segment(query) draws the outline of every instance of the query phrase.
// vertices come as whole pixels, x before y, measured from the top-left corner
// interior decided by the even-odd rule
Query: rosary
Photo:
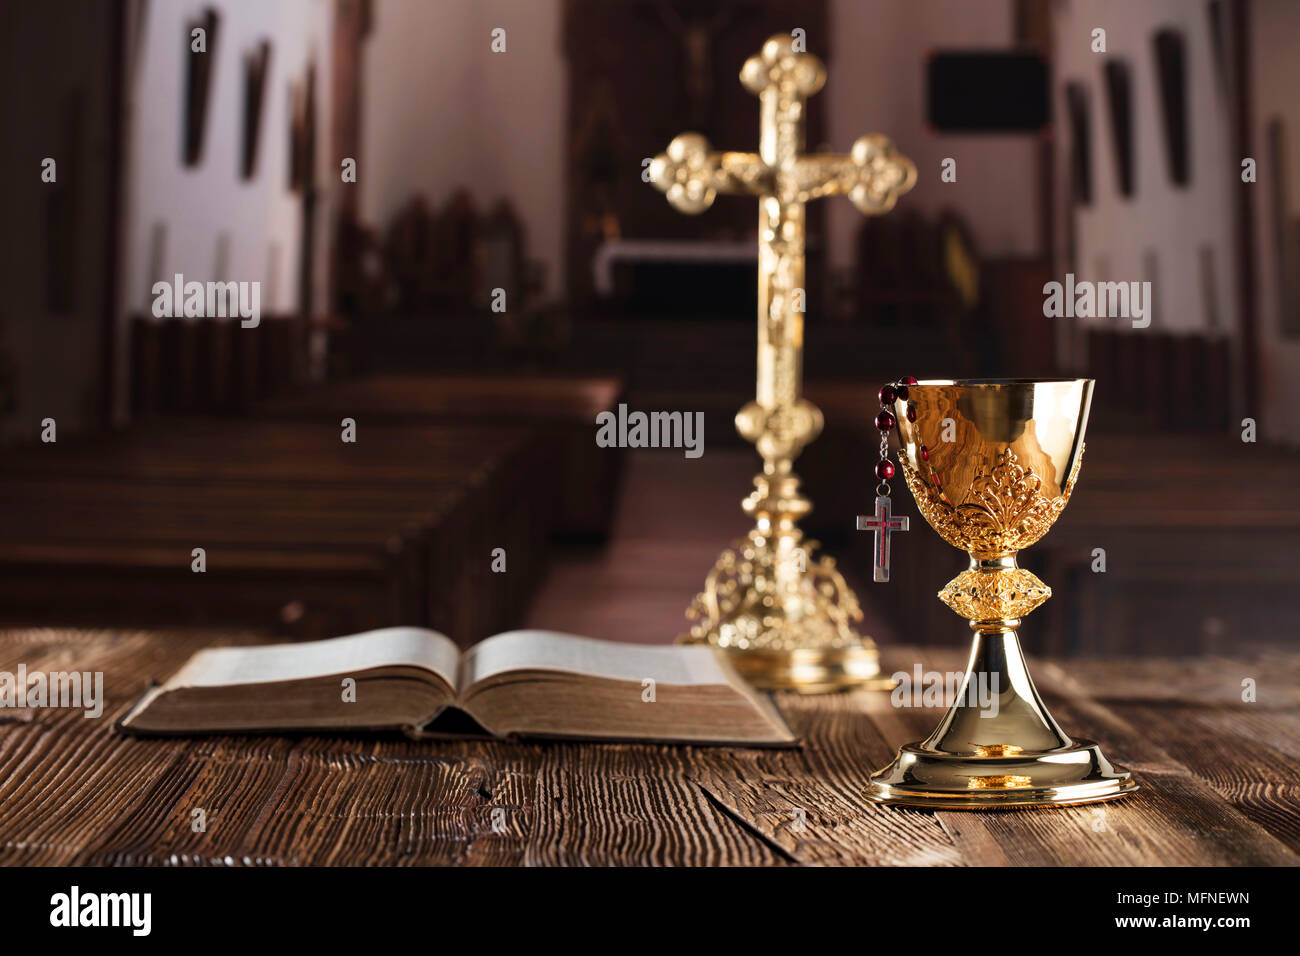
[[[861,515],[856,518],[856,530],[871,530],[874,534],[873,561],[873,581],[888,582],[890,575],[890,536],[894,531],[909,531],[909,518],[905,516],[892,517],[889,479],[895,476],[895,466],[889,459],[889,433],[896,425],[895,414],[890,410],[897,400],[908,401],[908,386],[917,384],[917,378],[907,376],[894,383],[884,385],[877,394],[882,410],[876,415],[875,424],[880,433],[879,461],[875,464],[875,475],[878,480],[876,492],[874,516]],[[910,422],[915,420],[915,407],[908,403],[906,413]]]

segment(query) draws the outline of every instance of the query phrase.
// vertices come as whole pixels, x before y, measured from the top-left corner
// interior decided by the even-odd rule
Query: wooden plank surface
[[[375,864],[542,865],[550,864],[925,865],[1294,865],[1300,862],[1300,707],[1295,689],[1300,655],[1183,661],[1033,662],[1041,691],[1066,729],[1100,740],[1112,758],[1137,772],[1144,788],[1127,800],[1098,806],[998,813],[925,812],[875,806],[861,797],[866,778],[902,743],[927,734],[939,717],[936,710],[895,709],[886,694],[862,692],[821,697],[780,696],[778,702],[806,743],[800,751],[481,741],[418,742],[395,736],[282,736],[138,740],[113,733],[112,724],[153,679],[165,678],[199,646],[266,640],[255,635],[25,629],[0,631],[0,671],[102,670],[107,702],[101,719],[58,709],[0,711],[0,864],[144,864],[275,865]],[[886,668],[958,669],[960,653],[895,647],[885,651]],[[1241,675],[1262,674],[1257,702],[1240,700]],[[206,813],[206,830],[195,832],[194,810]]]

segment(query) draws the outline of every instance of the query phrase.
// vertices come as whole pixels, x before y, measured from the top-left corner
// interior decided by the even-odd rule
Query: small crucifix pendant
[[[891,515],[891,502],[889,496],[877,496],[875,500],[875,509],[874,516],[859,515],[856,520],[856,530],[869,530],[874,532],[873,578],[875,582],[888,582],[890,574],[890,535],[895,531],[909,531],[909,518],[905,516],[895,517]]]

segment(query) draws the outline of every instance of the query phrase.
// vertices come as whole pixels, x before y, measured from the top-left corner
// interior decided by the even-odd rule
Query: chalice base
[[[893,763],[873,775],[865,797],[876,802],[934,809],[985,809],[1059,806],[1115,800],[1139,787],[1127,769],[1111,765],[1094,742],[1075,739],[1073,746],[1048,752],[1020,753],[1013,756],[970,756],[927,749],[920,744],[904,745]]]
[[[893,763],[873,774],[865,796],[875,802],[942,809],[987,809],[1082,804],[1114,799],[1138,788],[1127,769],[1110,764],[1094,741],[1072,739],[1061,729],[1043,703],[1030,676],[1015,629],[1019,621],[1004,626],[977,630],[963,681],[953,705],[928,739],[901,747]],[[981,686],[997,697],[980,701],[974,691]]]

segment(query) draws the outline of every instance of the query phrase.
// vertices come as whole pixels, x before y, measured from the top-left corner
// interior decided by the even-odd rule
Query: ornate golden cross
[[[844,194],[865,214],[886,213],[915,182],[915,166],[880,135],[858,138],[848,155],[805,154],[805,99],[821,90],[827,74],[816,56],[795,50],[791,35],[775,35],[742,68],[739,81],[761,100],[759,153],[713,152],[705,137],[691,132],[676,137],[650,165],[650,177],[677,210],[695,215],[707,209],[720,191],[759,197],[758,341],[756,397],[736,414],[737,429],[760,452],[765,466],[743,508],[757,520],[747,539],[725,551],[687,615],[696,621],[689,638],[741,653],[736,663],[760,684],[817,689],[859,682],[876,674],[874,645],[854,632],[849,621],[862,617],[855,598],[828,557],[813,565],[807,556],[816,542],[802,546],[796,521],[811,509],[792,472],[793,461],[822,428],[821,412],[801,396],[805,258],[805,202],[824,196]],[[796,657],[801,663],[803,678],[787,673]],[[810,654],[821,663],[809,670]]]

